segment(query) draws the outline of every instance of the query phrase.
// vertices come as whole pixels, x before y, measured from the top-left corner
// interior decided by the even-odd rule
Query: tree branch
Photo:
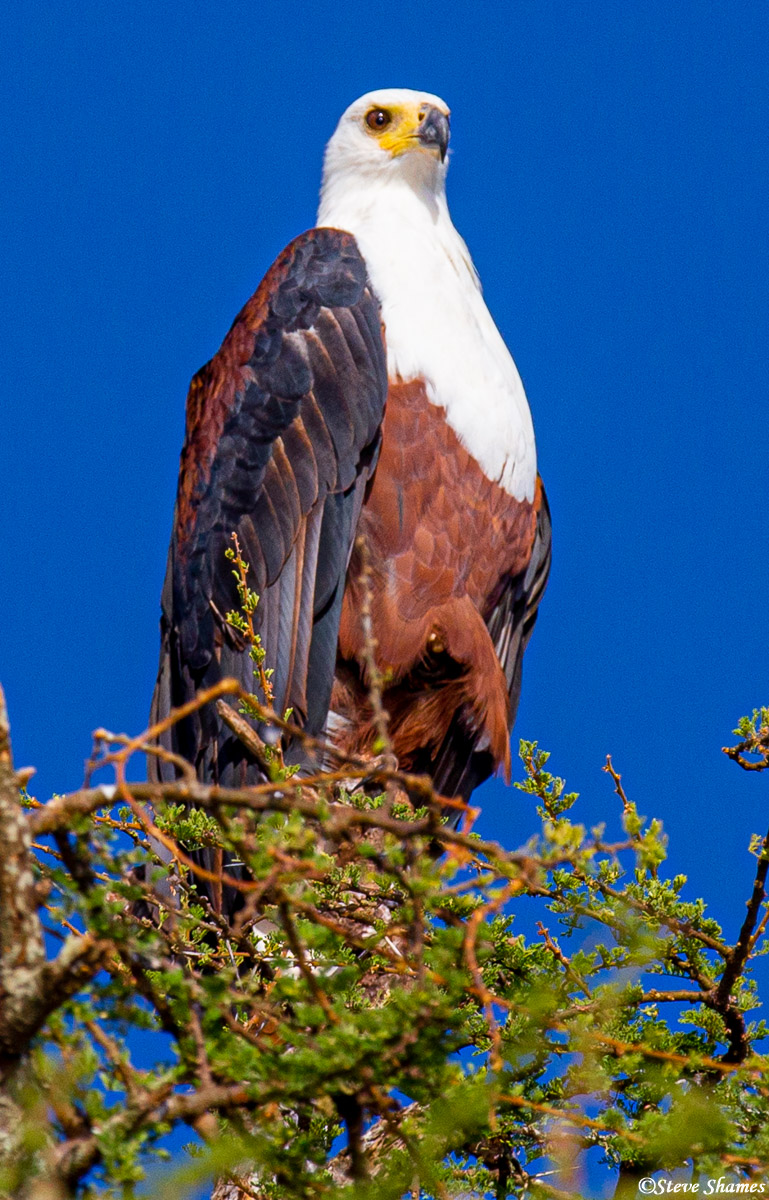
[[[30,823],[19,801],[19,783],[13,768],[9,725],[4,695],[0,688],[0,1070],[3,1059],[15,1061],[20,1054],[19,1031],[27,1025],[29,1008],[40,1002],[40,985],[46,957],[42,929],[37,915],[38,905],[30,846],[31,842]]]

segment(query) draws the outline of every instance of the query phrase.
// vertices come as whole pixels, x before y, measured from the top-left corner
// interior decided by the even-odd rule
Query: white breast
[[[381,304],[386,333],[389,375],[407,381],[421,376],[426,380],[429,399],[446,410],[447,420],[486,474],[518,499],[533,500],[536,476],[536,452],[530,411],[518,370],[486,307],[467,249],[451,222],[444,196],[424,198],[408,187],[395,185],[372,191],[369,186],[357,190],[349,186],[324,195],[317,223],[351,231],[367,264],[370,280]]]

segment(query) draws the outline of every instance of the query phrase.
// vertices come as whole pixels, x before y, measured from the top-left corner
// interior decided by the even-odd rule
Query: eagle
[[[272,675],[274,709],[346,753],[366,754],[376,743],[369,675],[373,662],[381,681],[392,751],[403,770],[428,773],[440,794],[464,799],[498,768],[510,769],[510,734],[519,698],[522,660],[549,572],[551,520],[537,465],[532,417],[517,368],[488,310],[468,249],[452,223],[446,198],[450,113],[440,97],[411,90],[389,89],[368,93],[347,108],[326,148],[317,225],[287,245],[236,319],[216,356],[194,376],[189,392],[176,507],[162,599],[160,664],[151,713],[155,723],[226,675],[254,690],[253,665],[226,614],[240,605],[227,549],[235,532],[259,600],[254,619]],[[160,744],[194,764],[201,781],[246,787],[263,779],[261,766],[210,705],[165,731]],[[154,760],[150,770],[158,781],[175,777],[174,762]],[[367,607],[375,640],[367,642],[363,609]],[[361,582],[364,553],[369,587]]]

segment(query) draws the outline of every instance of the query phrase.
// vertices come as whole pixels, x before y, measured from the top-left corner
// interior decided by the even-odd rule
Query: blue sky
[[[642,812],[661,817],[671,837],[671,870],[690,876],[690,895],[704,893],[734,936],[750,886],[749,835],[767,827],[767,780],[742,774],[718,752],[740,714],[769,700],[767,327],[769,319],[766,225],[769,14],[763,2],[518,0],[509,4],[299,3],[93,4],[23,4],[4,17],[7,68],[0,89],[6,120],[1,208],[8,233],[2,296],[3,410],[0,443],[0,676],[8,692],[17,762],[38,766],[37,795],[78,785],[95,726],[135,732],[145,724],[156,669],[158,612],[189,378],[216,350],[232,319],[283,245],[314,221],[323,146],[346,104],[374,86],[408,86],[440,93],[454,110],[449,202],[483,279],[487,301],[515,356],[530,398],[554,526],[553,576],[528,656],[516,735],[538,739],[583,799],[578,810],[589,823],[616,817],[617,806],[601,766],[609,751]],[[525,840],[534,824],[524,798],[496,782],[483,789],[482,831],[512,845]]]

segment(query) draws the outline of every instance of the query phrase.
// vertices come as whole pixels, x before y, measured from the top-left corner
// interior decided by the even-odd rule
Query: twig
[[[284,928],[290,948],[296,959],[300,971],[312,993],[330,1023],[335,1025],[339,1023],[339,1018],[331,1006],[330,1002],[321,988],[314,973],[308,963],[305,951],[291,916],[290,907],[287,898],[282,897],[278,905],[278,910],[281,922]]]
[[[651,989],[643,993],[639,999],[639,1004],[673,1002],[695,1003],[700,1002],[707,1003],[710,997],[710,993],[703,991],[696,992],[690,989],[666,990]]]
[[[494,1015],[493,1006],[497,999],[485,984],[477,961],[476,946],[479,926],[492,912],[497,911],[514,895],[523,890],[520,881],[512,881],[501,890],[500,894],[487,904],[481,905],[472,912],[466,923],[463,945],[463,953],[474,982],[476,992],[482,1003],[491,1041],[490,1064],[493,1071],[500,1071],[503,1066],[501,1047],[501,1038],[498,1023]]]
[[[769,767],[769,726],[762,724],[756,732],[733,747],[722,747],[722,752],[739,765],[745,771],[762,771]],[[752,761],[744,757],[745,753],[760,755],[760,761]],[[766,709],[761,709],[761,715],[766,716]],[[757,718],[757,711],[754,715],[754,723]]]
[[[537,922],[537,928],[544,941],[547,948],[555,960],[559,962],[563,967],[566,974],[585,996],[590,997],[591,993],[585,982],[574,968],[569,960],[557,944],[550,936],[549,931],[541,922]]]
[[[224,678],[208,689],[198,692],[194,698],[183,705],[171,710],[167,716],[147,729],[141,734],[124,742],[120,751],[107,753],[102,759],[87,765],[91,770],[112,764],[126,763],[133,753],[140,751],[144,752],[148,743],[155,743],[157,738],[173,726],[199,710],[207,704],[225,695],[246,696],[239,682],[233,678]],[[90,770],[86,776],[86,784],[90,774]]]
[[[623,812],[627,813],[631,807],[630,803],[621,782],[621,776],[614,767],[612,761],[611,756],[607,754],[605,766],[601,769],[610,775],[614,783],[614,788],[615,792],[619,797],[623,806]]]
[[[222,699],[216,701],[216,711],[224,723],[238,738],[246,748],[253,756],[268,775],[272,764],[268,755],[268,747],[253,727],[246,719]],[[273,748],[269,749],[274,754]]]
[[[271,708],[274,697],[273,687],[264,665],[264,652],[261,648],[261,640],[254,627],[253,616],[255,609],[249,601],[250,591],[247,578],[249,564],[243,560],[237,534],[233,531],[230,536],[233,543],[234,551],[227,551],[228,555],[236,565],[233,573],[238,581],[238,590],[247,626],[246,640],[253,649],[259,651],[258,657],[251,657],[256,666],[260,684],[266,702]]]
[[[589,1032],[586,1036],[592,1041],[605,1047],[618,1057],[634,1054],[688,1068],[692,1070],[705,1068],[725,1074],[729,1074],[739,1068],[741,1064],[716,1059],[703,1055],[685,1055],[659,1050],[641,1043],[626,1043],[601,1033]]]
[[[359,579],[361,589],[360,618],[364,641],[363,647],[369,698],[372,708],[373,718],[381,748],[392,757],[392,746],[389,735],[389,716],[382,703],[383,678],[377,663],[376,654],[378,643],[374,633],[372,620],[371,605],[373,591],[370,549],[366,537],[361,535],[356,538],[355,547],[359,554],[361,565]]]
[[[90,1020],[85,1020],[84,1024],[94,1040],[102,1049],[116,1076],[124,1086],[129,1102],[136,1103],[146,1093],[139,1083],[139,1074],[126,1060],[126,1055],[119,1045],[106,1032],[97,1022]]]
[[[103,728],[99,728],[93,732],[92,736],[94,744],[92,755],[86,766],[86,780],[90,777],[94,770],[99,769],[106,764],[107,760],[99,756],[100,744],[118,744],[130,747],[134,740],[130,736],[123,734],[116,734]],[[188,780],[195,780],[197,776],[194,766],[183,757],[159,745],[148,743],[142,746],[142,752],[148,755],[159,759],[176,767],[184,778]],[[105,750],[104,754],[109,754],[109,750]]]
[[[569,1109],[561,1109],[555,1106],[540,1102],[535,1102],[524,1097],[505,1093],[500,1093],[499,1100],[518,1108],[531,1110],[569,1123],[581,1128],[585,1128],[603,1133],[618,1134],[627,1140],[636,1144],[643,1145],[647,1144],[647,1140],[641,1136],[628,1130],[619,1130],[609,1127],[602,1121],[585,1116]]]

